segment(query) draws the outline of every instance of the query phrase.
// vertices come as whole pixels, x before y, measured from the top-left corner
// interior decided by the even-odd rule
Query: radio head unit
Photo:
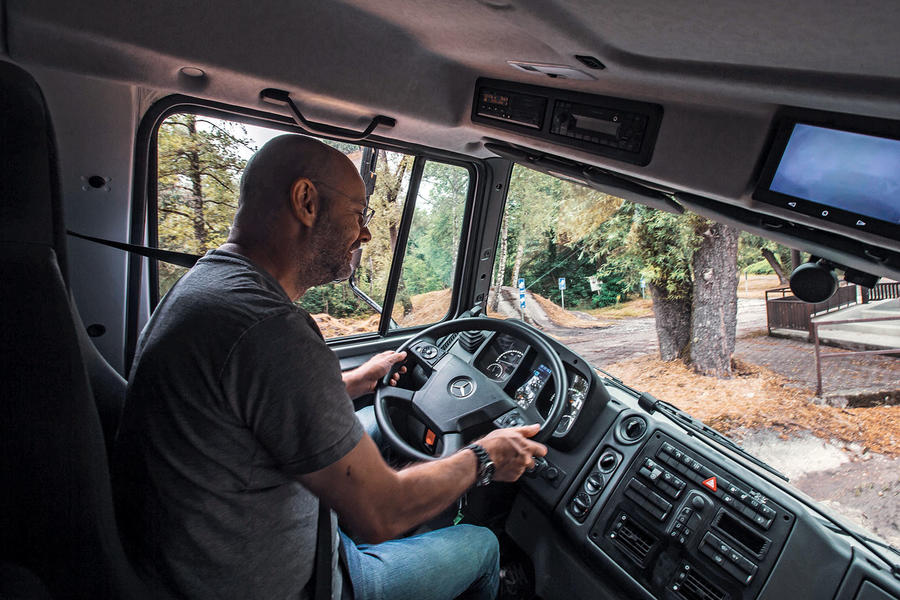
[[[596,154],[642,166],[650,162],[662,115],[662,107],[654,104],[603,96],[592,95],[488,79],[478,79],[473,106],[472,121],[524,134],[581,149]]]

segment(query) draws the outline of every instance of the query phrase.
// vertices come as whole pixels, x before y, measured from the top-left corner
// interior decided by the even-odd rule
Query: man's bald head
[[[352,162],[340,152],[316,140],[300,135],[283,135],[269,141],[249,161],[242,177],[238,211],[228,241],[220,248],[248,256],[273,274],[292,297],[299,297],[309,286],[349,277],[351,253],[372,237],[365,225],[366,191],[362,180]]]
[[[351,161],[339,151],[317,140],[297,134],[286,134],[270,140],[248,161],[241,180],[239,206],[234,225],[245,241],[264,239],[273,233],[272,227],[290,212],[290,195],[292,186],[297,179],[305,177],[313,181],[321,181],[327,184],[356,170]]]

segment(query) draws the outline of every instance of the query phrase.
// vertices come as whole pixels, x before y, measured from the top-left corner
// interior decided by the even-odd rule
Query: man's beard
[[[325,217],[313,231],[312,242],[315,249],[314,256],[307,272],[312,275],[313,285],[318,285],[338,281],[343,281],[349,278],[353,272],[350,260],[352,253],[348,255],[349,249],[335,247],[335,241],[343,237],[338,229],[326,215],[322,215]]]

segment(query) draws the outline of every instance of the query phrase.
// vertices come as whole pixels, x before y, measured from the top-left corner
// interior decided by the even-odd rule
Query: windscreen
[[[772,191],[900,225],[900,140],[890,139],[796,123],[770,186]]]

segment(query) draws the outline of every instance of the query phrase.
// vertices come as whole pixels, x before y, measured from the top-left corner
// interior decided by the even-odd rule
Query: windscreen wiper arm
[[[639,404],[650,412],[656,410],[665,414],[685,427],[706,437],[713,440],[722,445],[758,466],[765,469],[786,482],[790,482],[788,477],[768,464],[747,452],[737,444],[719,432],[703,423],[682,410],[664,401],[657,399],[648,393],[640,393]],[[648,404],[654,408],[647,408]]]

